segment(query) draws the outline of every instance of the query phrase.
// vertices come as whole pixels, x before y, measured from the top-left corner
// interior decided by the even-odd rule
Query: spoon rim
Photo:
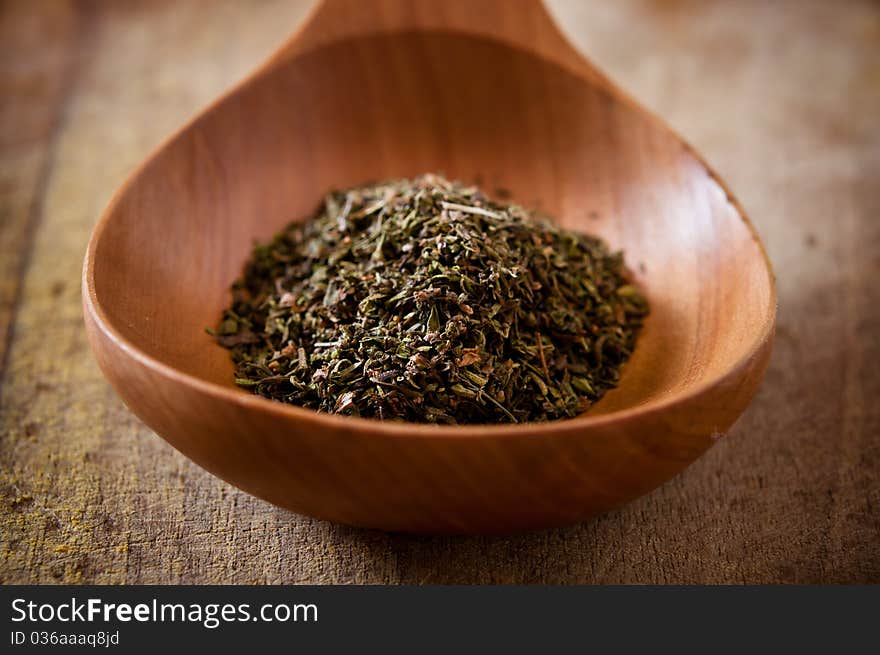
[[[381,432],[388,436],[421,438],[428,437],[473,438],[475,430],[488,437],[517,437],[598,428],[659,414],[697,399],[747,368],[773,339],[778,305],[775,277],[765,246],[751,220],[726,184],[691,144],[656,114],[639,103],[581,55],[582,62],[596,73],[600,82],[621,102],[637,110],[680,142],[686,151],[719,187],[756,244],[767,277],[768,297],[764,320],[752,333],[754,337],[737,360],[715,376],[688,387],[638,405],[596,415],[587,412],[576,417],[551,421],[495,424],[488,423],[438,424],[375,419],[334,414],[276,401],[236,388],[210,381],[167,364],[149,354],[124,337],[113,325],[100,303],[95,286],[95,252],[105,230],[125,195],[146,169],[165,149],[200,120],[257,79],[281,65],[291,65],[302,56],[310,55],[334,44],[324,44],[315,48],[296,52],[291,58],[281,58],[277,50],[250,74],[202,108],[162,140],[132,171],[114,193],[98,219],[88,241],[82,272],[82,297],[84,310],[95,326],[120,352],[160,376],[241,408],[269,414],[276,418],[316,423],[315,427],[342,428],[363,433]],[[580,79],[583,84],[596,84],[571,67],[507,41],[485,36],[467,35],[472,38],[492,41],[523,52]]]

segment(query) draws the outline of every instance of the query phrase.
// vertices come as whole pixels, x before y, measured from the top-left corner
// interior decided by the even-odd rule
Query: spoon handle
[[[415,30],[426,30],[459,32],[479,37],[497,39],[546,58],[588,77],[602,78],[569,42],[559,29],[541,0],[413,0],[319,0],[303,24],[273,56],[268,65],[284,62],[297,54],[329,43],[360,36]]]

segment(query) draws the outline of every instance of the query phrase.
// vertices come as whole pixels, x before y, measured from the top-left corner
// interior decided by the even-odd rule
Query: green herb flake
[[[579,415],[616,384],[648,310],[647,303],[624,273],[622,254],[612,252],[597,238],[564,230],[516,205],[493,202],[477,189],[450,182],[435,174],[329,193],[313,218],[290,225],[269,243],[256,246],[241,278],[233,286],[233,301],[214,330],[215,339],[233,354],[236,384],[268,398],[326,412],[371,418],[438,423],[510,423],[561,419]]]

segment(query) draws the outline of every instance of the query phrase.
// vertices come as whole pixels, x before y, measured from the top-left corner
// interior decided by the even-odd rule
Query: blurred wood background
[[[112,393],[89,353],[81,320],[79,282],[82,257],[91,228],[115,187],[169,132],[260,62],[292,31],[311,4],[303,0],[102,2],[8,0],[0,13],[0,583],[657,583],[880,582],[880,64],[880,4],[869,1],[547,0],[568,36],[611,77],[670,123],[704,154],[737,194],[766,242],[779,281],[779,331],[767,379],[752,406],[725,439],[677,479],[621,510],[571,528],[510,537],[412,537],[352,529],[303,518],[249,497],[196,467],[138,422]]]

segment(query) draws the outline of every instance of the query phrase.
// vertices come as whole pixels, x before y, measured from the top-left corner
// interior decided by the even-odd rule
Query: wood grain
[[[0,5],[0,96],[8,100],[0,104],[0,149],[4,153],[0,162],[0,297],[0,376],[5,365],[13,314],[16,306],[29,250],[42,210],[41,203],[51,171],[57,137],[64,118],[64,112],[84,50],[79,37],[88,30],[89,15],[77,13],[70,2],[57,2],[41,10],[23,3],[6,2]]]
[[[880,353],[875,277],[878,272],[878,136],[874,118],[880,113],[880,11],[872,3],[698,3],[682,2],[555,3],[551,5],[578,45],[616,80],[677,127],[722,173],[754,219],[775,263],[780,295],[779,334],[766,385],[732,434],[685,474],[627,508],[570,529],[509,538],[413,538],[342,528],[292,515],[237,492],[190,464],[133,419],[106,386],[87,352],[74,287],[52,299],[52,284],[77,278],[84,241],[102,205],[130,168],[184,118],[262,59],[285,35],[305,6],[275,1],[246,11],[234,3],[218,3],[207,13],[188,3],[102,8],[96,16],[90,58],[72,90],[32,241],[0,393],[3,508],[1,581],[260,582],[791,582],[880,580],[878,372],[872,364]]]

